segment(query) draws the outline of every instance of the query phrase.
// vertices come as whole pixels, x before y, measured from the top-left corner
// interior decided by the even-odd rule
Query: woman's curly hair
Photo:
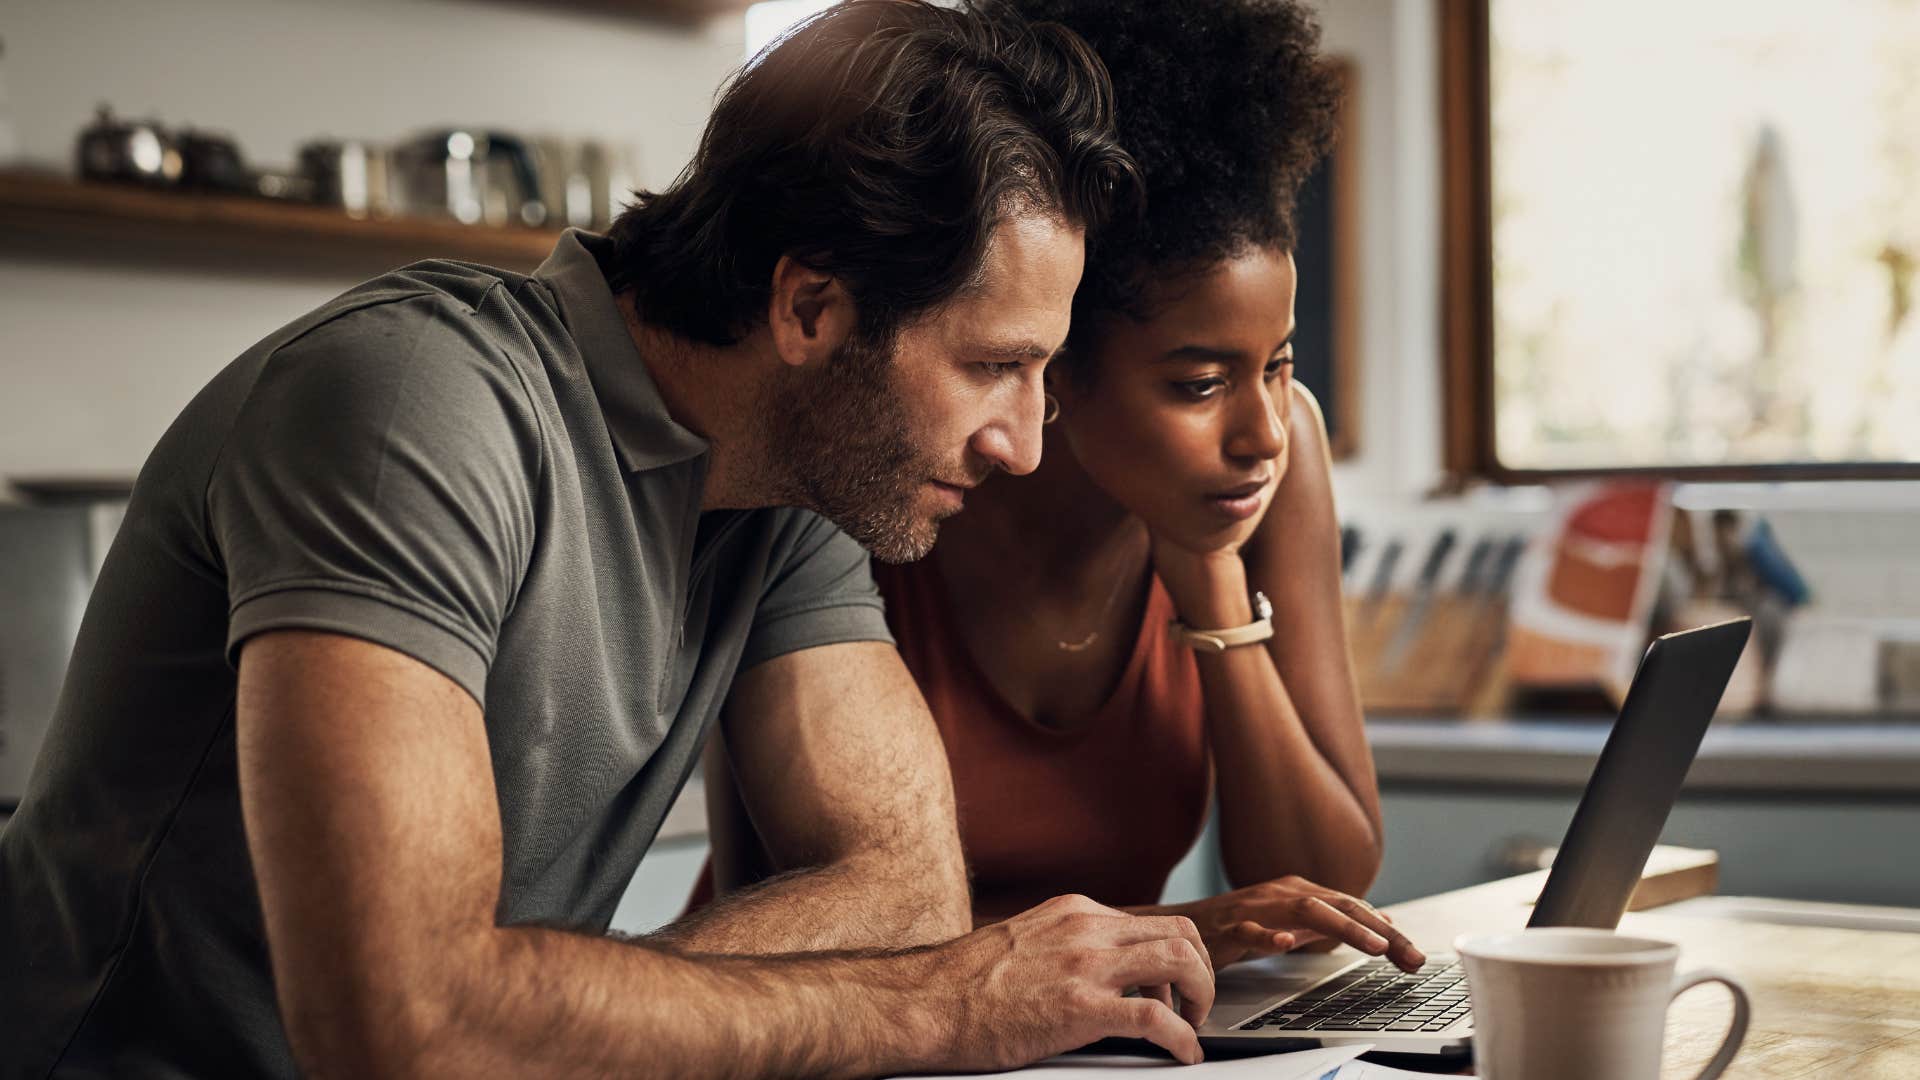
[[[1105,64],[1114,88],[1118,142],[1134,157],[1145,179],[1146,209],[1137,219],[1116,221],[1094,241],[1075,304],[1074,337],[1091,330],[1094,317],[1117,312],[1145,318],[1149,289],[1256,247],[1291,251],[1294,243],[1293,207],[1299,189],[1332,144],[1342,85],[1318,52],[1319,26],[1310,9],[1296,0],[1007,0],[1023,17],[1065,25],[1087,41]]]

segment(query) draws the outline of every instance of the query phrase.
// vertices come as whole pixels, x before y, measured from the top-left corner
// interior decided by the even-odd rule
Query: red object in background
[[[1648,570],[1648,540],[1652,536],[1657,514],[1664,505],[1659,487],[1637,486],[1606,488],[1579,506],[1568,517],[1555,545],[1554,560],[1547,584],[1548,599],[1568,611],[1588,617],[1624,621],[1633,616],[1641,576]]]
[[[1663,502],[1659,486],[1611,486],[1579,506],[1568,518],[1565,532],[1598,541],[1645,544],[1651,537],[1656,514]]]

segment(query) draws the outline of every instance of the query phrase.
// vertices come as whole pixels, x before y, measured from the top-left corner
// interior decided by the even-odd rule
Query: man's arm
[[[728,867],[750,846],[781,876],[717,898],[715,903],[654,937],[688,951],[750,953],[857,948],[897,948],[946,940],[971,930],[970,904],[945,751],[922,696],[893,646],[884,643],[855,642],[813,648],[778,657],[741,674],[732,691],[712,754],[727,768],[710,768],[711,800],[739,799],[714,818],[716,884],[726,888]]]
[[[496,925],[502,871],[501,828],[481,710],[475,701],[439,672],[390,649],[338,635],[285,630],[258,634],[241,648],[236,725],[242,804],[283,1024],[302,1070],[310,1075],[470,1075],[638,1071],[661,1076],[845,1075],[1013,1065],[1113,1034],[1149,1038],[1189,1061],[1200,1054],[1191,1027],[1211,1004],[1212,980],[1192,924],[1183,918],[1127,918],[1079,899],[1062,900],[947,945],[894,954],[742,958],[694,957],[557,930]],[[1186,1001],[1183,1020],[1161,1000],[1121,998],[1125,986],[1176,986]]]

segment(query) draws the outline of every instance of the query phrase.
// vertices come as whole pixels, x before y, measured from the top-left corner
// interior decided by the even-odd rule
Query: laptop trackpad
[[[1330,955],[1295,953],[1228,966],[1216,979],[1216,1005],[1253,1005],[1289,994],[1301,992],[1320,980],[1357,962],[1352,953]]]

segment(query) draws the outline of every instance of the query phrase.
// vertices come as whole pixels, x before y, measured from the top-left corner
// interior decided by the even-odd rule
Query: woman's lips
[[[1212,497],[1225,498],[1234,498],[1257,494],[1267,486],[1270,481],[1266,479],[1260,479],[1217,491],[1212,493]]]
[[[1239,521],[1253,517],[1260,512],[1269,481],[1261,480],[1240,485],[1207,495],[1207,502],[1219,513],[1231,520]]]

